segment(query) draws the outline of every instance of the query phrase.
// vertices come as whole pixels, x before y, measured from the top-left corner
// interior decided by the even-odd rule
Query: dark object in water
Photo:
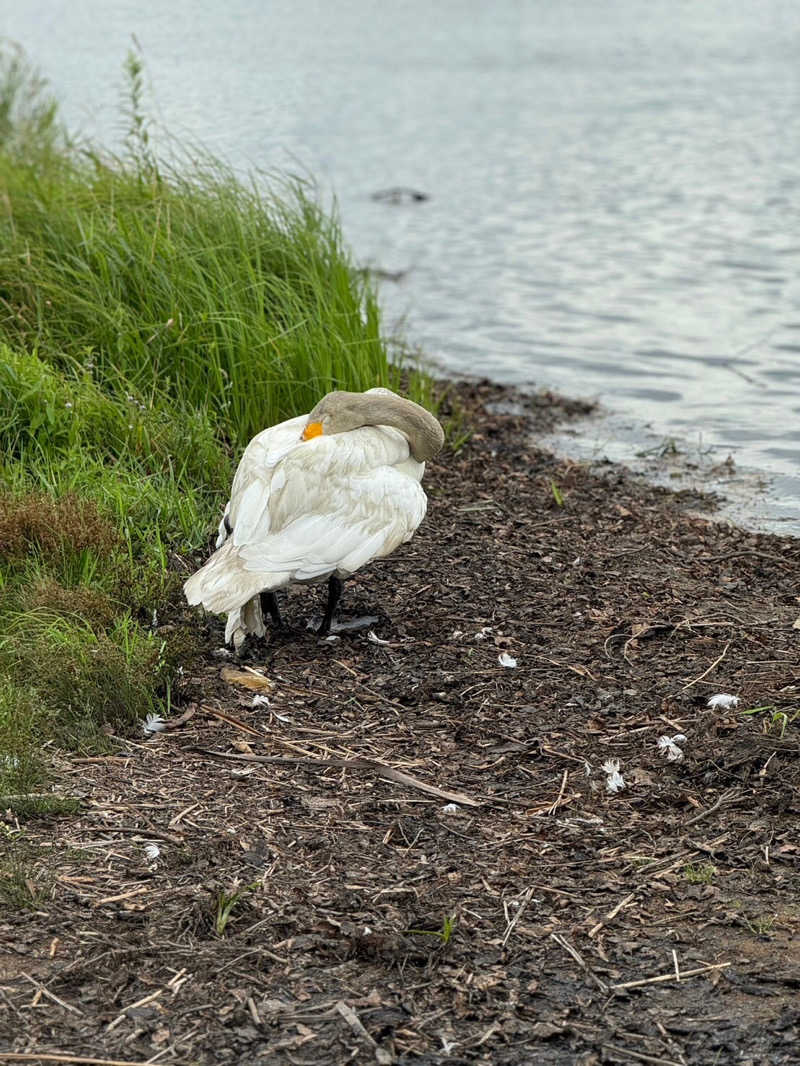
[[[400,204],[410,202],[423,202],[430,199],[429,194],[407,187],[394,187],[374,192],[371,197],[374,200],[394,204]]]
[[[376,279],[398,283],[404,279],[408,273],[408,269],[402,269],[395,271],[386,270],[378,267],[366,266],[359,269],[359,273],[364,276],[371,276]]]
[[[372,268],[371,272],[374,277],[380,280],[384,280],[394,282],[399,282],[404,279],[408,272],[409,271],[403,269],[395,271],[391,271],[379,268]]]

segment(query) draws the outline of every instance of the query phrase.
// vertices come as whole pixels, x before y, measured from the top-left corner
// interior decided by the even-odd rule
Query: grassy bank
[[[337,220],[324,213],[302,184],[244,185],[219,161],[203,155],[168,166],[152,152],[141,104],[141,72],[135,59],[129,58],[128,152],[122,159],[71,143],[43,86],[17,53],[6,51],[0,74],[0,679],[0,795],[26,791],[42,779],[48,745],[97,746],[105,733],[133,729],[145,713],[165,711],[180,668],[192,651],[192,632],[160,625],[171,604],[180,602],[180,577],[172,563],[206,544],[243,443],[264,426],[306,410],[330,388],[362,389],[396,380],[381,333],[375,293],[344,248]]]

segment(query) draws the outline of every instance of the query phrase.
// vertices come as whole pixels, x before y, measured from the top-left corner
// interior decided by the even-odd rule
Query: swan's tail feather
[[[184,592],[189,605],[201,605],[206,609],[215,613],[230,612],[243,607],[263,590],[269,590],[287,584],[290,575],[247,571],[230,539],[220,547],[201,568],[184,583]]]
[[[202,567],[184,583],[184,592],[189,605],[201,605],[207,610],[217,614],[228,613],[225,641],[238,649],[249,633],[262,638],[266,632],[260,601],[260,591],[277,587],[288,580],[288,575],[255,573],[246,570],[232,543],[227,540]]]
[[[232,643],[237,650],[249,633],[257,637],[263,637],[266,632],[259,596],[255,596],[241,607],[235,609],[229,612],[226,625],[225,638],[226,645]]]

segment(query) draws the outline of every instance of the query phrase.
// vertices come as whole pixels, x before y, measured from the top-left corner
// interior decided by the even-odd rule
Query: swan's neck
[[[359,398],[359,407],[363,407],[364,425],[388,425],[402,432],[408,438],[411,455],[419,462],[424,462],[432,458],[442,447],[444,440],[444,433],[439,423],[429,412],[419,405],[405,398],[393,395],[362,394]]]

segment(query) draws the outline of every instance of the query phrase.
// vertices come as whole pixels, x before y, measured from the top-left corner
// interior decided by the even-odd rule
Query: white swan
[[[328,633],[344,579],[372,560],[386,556],[411,538],[426,513],[427,499],[420,485],[426,462],[440,450],[445,436],[437,420],[420,406],[382,387],[359,393],[335,391],[325,395],[308,415],[293,418],[261,432],[248,443],[234,477],[231,493],[219,531],[216,553],[183,586],[188,603],[228,615],[225,639],[238,648],[248,633],[264,636],[264,610],[280,621],[274,590],[290,584],[329,580],[328,602],[320,633]]]

